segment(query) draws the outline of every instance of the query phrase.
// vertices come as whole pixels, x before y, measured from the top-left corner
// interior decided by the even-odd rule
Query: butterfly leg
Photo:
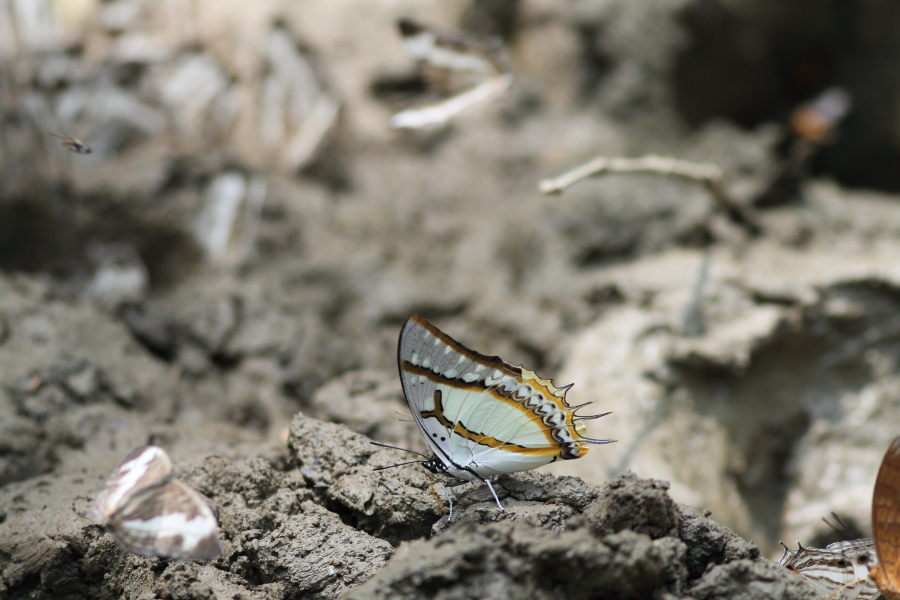
[[[502,505],[489,479],[484,479],[485,484],[487,485],[495,500],[500,510],[505,510]]]
[[[850,588],[855,588],[859,584],[868,582],[866,579],[856,579],[856,580],[843,585],[829,597],[829,600],[837,600],[844,597],[844,591]],[[858,590],[856,593],[847,595],[847,597],[853,597],[857,598],[860,597]],[[869,579],[868,581],[873,592],[875,591],[874,585]],[[856,590],[851,590],[852,592]]]
[[[449,507],[449,511],[448,522],[452,522],[453,518],[453,509],[452,500],[449,493],[447,489],[449,487],[456,487],[470,482],[466,481],[456,481],[450,483],[442,484],[442,488],[445,494]]]

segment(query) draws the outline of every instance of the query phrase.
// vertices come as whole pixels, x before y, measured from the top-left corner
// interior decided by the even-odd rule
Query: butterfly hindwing
[[[796,572],[824,596],[839,598],[846,600],[869,600],[876,597],[879,593],[874,581],[869,577],[869,568],[878,564],[872,537],[863,539],[831,543],[824,549],[808,547],[801,547],[797,550],[787,549],[779,564]]]
[[[123,547],[136,554],[148,556],[162,556],[208,560],[221,553],[217,535],[218,527],[215,515],[200,495],[178,479],[171,479],[153,488],[146,488],[131,496],[128,501],[110,520],[110,529]]]

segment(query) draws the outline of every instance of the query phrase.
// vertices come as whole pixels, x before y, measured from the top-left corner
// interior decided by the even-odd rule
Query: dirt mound
[[[810,598],[808,586],[790,572],[759,556],[758,548],[692,508],[676,505],[668,495],[666,482],[641,479],[629,472],[600,487],[588,486],[578,479],[534,473],[500,477],[495,485],[506,510],[500,511],[482,486],[453,492],[457,499],[454,523],[449,523],[425,470],[415,465],[373,473],[373,468],[393,463],[399,453],[371,446],[368,439],[341,426],[298,415],[293,421],[287,450],[279,457],[237,460],[214,455],[182,471],[181,476],[217,506],[224,554],[208,564],[121,555],[113,539],[86,516],[103,479],[97,476],[61,477],[40,476],[0,489],[0,505],[9,507],[0,528],[3,588],[9,597],[161,597],[336,598],[353,589],[352,598],[493,597],[518,598],[643,598],[652,596],[714,598],[742,589],[745,598]]]

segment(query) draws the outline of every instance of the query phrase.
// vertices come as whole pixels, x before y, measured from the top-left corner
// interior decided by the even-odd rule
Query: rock
[[[319,419],[347,425],[352,430],[365,435],[375,441],[422,451],[427,450],[417,429],[410,421],[409,410],[404,399],[399,380],[395,373],[388,374],[372,370],[350,371],[326,384],[315,392],[304,410]]]
[[[597,534],[618,532],[627,529],[648,535],[653,539],[676,535],[680,528],[682,519],[667,491],[669,486],[667,481],[640,480],[632,473],[628,472],[606,485],[599,497],[584,510],[584,517],[595,526]]]
[[[689,509],[678,508],[667,496],[664,484],[627,475],[619,478],[594,493],[598,495],[594,503],[616,503],[616,498],[654,498],[660,502],[669,525],[657,530],[657,539],[624,527],[617,531],[616,517],[592,507],[561,523],[542,522],[513,501],[504,512],[485,508],[474,513],[470,508],[453,526],[443,528],[440,537],[401,544],[388,566],[351,594],[347,598],[418,598],[437,593],[439,597],[521,598],[667,597],[677,598],[698,592],[710,597],[715,593],[746,594],[746,598],[811,598],[809,585],[759,556],[755,548],[725,551],[737,537],[734,533]],[[631,511],[634,526],[652,529],[654,510]],[[701,556],[711,559],[700,569]]]
[[[727,597],[750,600],[755,599],[804,598],[811,599],[817,597],[815,591],[799,578],[785,578],[781,568],[771,563],[762,561],[751,561],[745,559],[714,567],[690,591],[691,595],[699,600]]]
[[[441,514],[441,509],[429,492],[429,472],[415,464],[382,471],[373,470],[409,460],[408,456],[401,455],[398,451],[379,448],[370,444],[368,438],[351,432],[343,426],[316,421],[300,414],[292,421],[288,443],[291,455],[304,479],[323,497],[324,502],[337,508],[355,522],[359,528],[394,543],[427,535],[432,525]]]

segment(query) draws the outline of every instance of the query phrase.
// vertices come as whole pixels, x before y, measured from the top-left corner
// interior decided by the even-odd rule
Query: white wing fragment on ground
[[[223,266],[237,266],[252,254],[253,246],[266,193],[266,183],[261,177],[249,178],[237,172],[227,172],[215,178],[207,187],[203,196],[203,209],[196,223],[196,234],[198,242],[203,249],[209,264]]]
[[[391,118],[391,127],[398,129],[434,129],[444,126],[453,118],[464,111],[502,96],[512,84],[513,78],[510,66],[500,42],[495,39],[481,39],[456,31],[442,31],[431,28],[409,19],[401,19],[398,24],[403,41],[403,48],[407,55],[419,64],[428,68],[483,75],[486,79],[465,91],[436,104],[400,111]]]

